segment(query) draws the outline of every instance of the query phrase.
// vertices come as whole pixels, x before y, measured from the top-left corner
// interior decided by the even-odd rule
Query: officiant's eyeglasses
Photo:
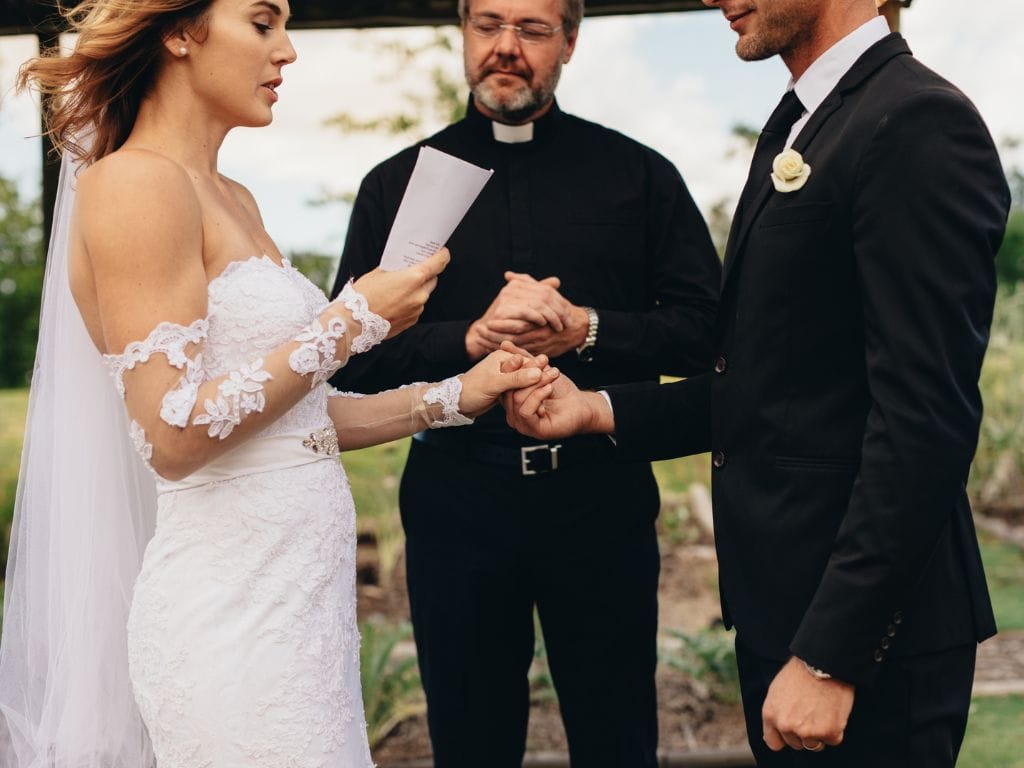
[[[497,18],[486,16],[471,16],[468,20],[468,24],[474,33],[482,38],[493,39],[497,37],[506,29],[511,30],[521,42],[534,44],[546,42],[562,29],[561,25],[556,27],[540,22],[525,22],[519,25],[504,22]]]

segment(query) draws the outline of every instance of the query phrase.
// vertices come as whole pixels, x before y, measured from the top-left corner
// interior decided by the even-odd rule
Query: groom
[[[905,41],[878,17],[874,0],[703,0],[720,9],[738,36],[737,53],[747,61],[781,55],[795,83],[765,125],[737,211],[726,255],[713,372],[672,385],[626,385],[603,393],[581,392],[565,377],[546,387],[505,397],[509,422],[542,440],[573,432],[614,432],[619,458],[651,460],[712,450],[714,505],[723,610],[737,630],[737,655],[751,748],[761,766],[953,766],[966,725],[977,643],[996,631],[965,488],[982,412],[977,382],[989,334],[995,288],[993,259],[1003,236],[1010,196],[993,143],[976,109],[960,91],[913,59]]]

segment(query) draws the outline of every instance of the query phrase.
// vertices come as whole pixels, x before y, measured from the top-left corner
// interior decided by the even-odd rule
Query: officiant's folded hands
[[[466,340],[468,354],[474,359],[499,348],[502,342],[508,341],[534,355],[543,354],[551,358],[557,357],[581,345],[586,337],[590,319],[585,308],[572,304],[560,293],[561,281],[556,275],[539,279],[527,274],[508,271],[503,274],[506,283],[482,316],[472,324]]]

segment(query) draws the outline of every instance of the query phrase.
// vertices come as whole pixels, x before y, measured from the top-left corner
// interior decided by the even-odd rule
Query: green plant
[[[408,454],[409,440],[404,440],[345,453],[342,460],[349,478],[358,515],[358,528],[360,535],[369,535],[376,544],[379,586],[385,587],[390,583],[399,559],[404,549],[404,536],[398,506],[398,483]]]
[[[14,181],[0,177],[0,328],[4,329],[0,337],[0,387],[16,387],[27,385],[34,361],[44,270],[42,247],[41,209],[37,200],[27,201],[22,198]]]
[[[534,661],[529,672],[530,703],[538,703],[546,701],[557,700],[557,695],[547,659],[545,643],[538,616],[535,610],[534,615],[535,636]]]
[[[360,672],[369,744],[373,748],[378,744],[403,720],[423,713],[426,707],[420,685],[415,656],[397,658],[395,652],[397,644],[411,639],[411,627],[405,623],[396,626],[375,622],[366,622],[361,625],[361,667]]]
[[[997,501],[1004,489],[1000,488],[999,478],[1012,474],[1004,471],[996,472],[1001,463],[1013,462],[1018,478],[1024,470],[1024,414],[1020,404],[1024,401],[1024,289],[1013,290],[1002,286],[997,295],[989,347],[981,374],[980,383],[984,404],[984,416],[979,437],[979,442],[970,477],[969,488],[974,498],[979,498],[986,502]]]
[[[676,641],[671,648],[663,645],[659,652],[659,661],[689,676],[702,694],[711,696],[720,701],[731,703],[739,700],[739,682],[733,635],[723,630],[704,630],[694,634],[690,634],[671,628],[667,633]]]
[[[305,251],[297,252],[293,251],[288,254],[288,259],[292,266],[326,293],[330,294],[337,269],[338,257]]]

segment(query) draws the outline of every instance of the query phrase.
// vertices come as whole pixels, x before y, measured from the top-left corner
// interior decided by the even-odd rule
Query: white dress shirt
[[[815,111],[864,52],[877,42],[891,33],[885,17],[878,16],[862,25],[836,43],[814,61],[795,83],[791,80],[788,89],[794,89],[806,112],[793,125],[785,146],[789,148]]]

